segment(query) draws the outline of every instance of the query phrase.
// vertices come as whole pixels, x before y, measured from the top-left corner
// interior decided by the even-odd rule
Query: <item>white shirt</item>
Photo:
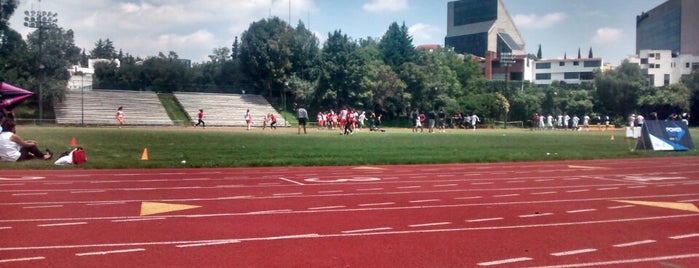
[[[15,133],[9,132],[4,132],[0,133],[0,161],[13,162],[17,161],[21,155],[19,149],[20,151],[20,146],[15,142],[10,140],[10,137]]]

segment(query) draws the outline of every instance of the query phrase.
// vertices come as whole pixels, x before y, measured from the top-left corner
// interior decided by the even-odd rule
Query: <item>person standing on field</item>
[[[301,106],[300,106],[297,111],[298,125],[298,133],[299,135],[302,127],[305,135],[306,133],[307,135],[306,129],[306,125],[308,118],[308,113],[306,109]]]
[[[119,106],[116,113],[116,119],[119,125],[119,127],[120,129],[123,125],[125,118],[125,114],[123,110],[123,107]]]

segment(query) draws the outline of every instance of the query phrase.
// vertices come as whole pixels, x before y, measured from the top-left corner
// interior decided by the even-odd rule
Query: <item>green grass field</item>
[[[120,129],[112,127],[95,128],[89,127],[52,127],[18,126],[18,134],[24,138],[38,140],[41,148],[49,148],[57,155],[70,148],[71,139],[75,137],[79,146],[85,147],[88,162],[80,166],[55,166],[52,161],[33,161],[17,163],[0,163],[0,169],[70,169],[149,168],[293,166],[362,165],[448,163],[565,160],[699,155],[697,150],[682,152],[664,152],[632,151],[636,140],[624,138],[624,131],[533,131],[522,129],[505,129],[471,131],[450,129],[445,133],[413,133],[407,128],[388,129],[384,132],[359,131],[351,136],[342,136],[336,131],[309,129],[308,135],[297,135],[295,128],[271,131],[218,128],[165,127],[161,128],[143,127],[128,127]],[[698,147],[699,130],[695,128],[691,131],[695,146]],[[140,160],[146,147],[148,151],[148,161]]]

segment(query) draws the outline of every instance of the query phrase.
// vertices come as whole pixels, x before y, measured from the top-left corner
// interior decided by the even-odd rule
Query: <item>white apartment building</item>
[[[683,75],[691,74],[692,70],[699,70],[699,56],[687,55],[673,55],[672,50],[641,50],[638,55],[634,55],[627,58],[630,62],[639,65],[647,81],[648,85],[656,87],[668,86],[680,82]]]
[[[592,82],[594,79],[593,72],[598,69],[602,68],[604,64],[602,58],[571,58],[567,59],[546,59],[534,61],[533,63],[530,81],[531,81],[535,84],[541,85],[550,84],[555,81],[558,82],[564,82],[568,84],[579,84],[583,82]]]

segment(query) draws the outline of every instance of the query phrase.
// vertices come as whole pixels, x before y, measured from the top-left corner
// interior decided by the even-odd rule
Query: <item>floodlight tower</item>
[[[45,72],[43,62],[43,48],[44,38],[43,29],[57,28],[57,13],[48,11],[36,10],[32,9],[24,12],[25,16],[24,26],[27,27],[37,29],[39,32],[39,60],[38,60],[40,72],[39,89],[39,123],[42,123],[43,119],[43,85],[45,78]]]

